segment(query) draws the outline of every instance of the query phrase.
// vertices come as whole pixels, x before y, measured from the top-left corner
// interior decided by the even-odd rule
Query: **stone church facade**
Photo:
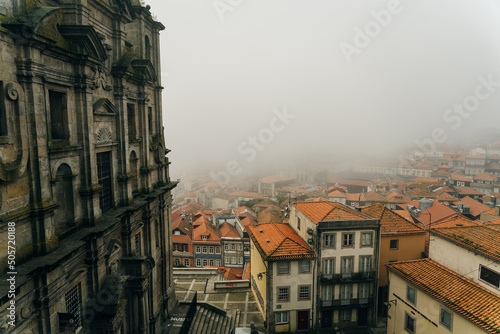
[[[0,315],[0,333],[161,333],[163,325],[176,304],[172,274],[170,216],[172,198],[171,191],[176,185],[169,177],[169,164],[163,136],[160,73],[159,33],[165,27],[153,19],[148,7],[135,0],[0,0]],[[15,305],[15,322],[9,308],[12,299]],[[10,278],[13,271],[15,290],[10,289]]]

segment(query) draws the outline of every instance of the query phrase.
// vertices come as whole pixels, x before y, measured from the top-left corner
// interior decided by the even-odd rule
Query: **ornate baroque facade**
[[[160,74],[159,33],[165,27],[152,18],[150,11],[137,0],[0,0],[0,274],[0,333],[160,333],[164,322],[176,303],[172,275],[170,218],[171,192],[177,183],[170,181],[163,135]],[[15,241],[15,266],[9,269],[8,243],[13,237]],[[10,283],[4,273],[15,271],[15,298],[10,298]],[[10,299],[15,301],[15,328],[9,315]]]

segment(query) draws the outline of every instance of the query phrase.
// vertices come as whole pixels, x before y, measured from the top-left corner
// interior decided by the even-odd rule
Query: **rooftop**
[[[315,256],[313,251],[295,232],[288,224],[278,223],[271,223],[255,226],[247,226],[247,230],[251,239],[255,244],[261,256],[265,260],[287,260],[309,258],[314,258]]]
[[[441,303],[488,332],[500,332],[500,296],[493,293],[460,275],[429,259],[415,260],[391,263],[386,265],[389,270],[412,284]]]
[[[362,213],[373,218],[380,219],[381,225],[381,232],[382,236],[385,234],[405,234],[424,233],[426,232],[415,224],[410,222],[398,214],[389,209],[385,206],[381,204],[376,204],[371,206],[360,209]]]
[[[467,226],[443,228],[438,228],[432,229],[432,233],[437,235],[463,247],[483,255],[489,258],[500,262],[500,230],[495,229],[484,225],[478,225],[474,226]]]
[[[316,224],[320,221],[345,220],[364,220],[370,218],[362,214],[339,203],[333,202],[301,202],[294,204],[295,207],[314,223]]]

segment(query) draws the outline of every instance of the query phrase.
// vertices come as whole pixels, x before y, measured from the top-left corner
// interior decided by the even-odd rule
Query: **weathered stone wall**
[[[171,190],[177,185],[169,179],[161,116],[161,91],[159,59],[159,32],[164,29],[137,0],[39,1],[0,1],[0,121],[5,120],[8,129],[0,137],[0,271],[6,273],[7,257],[8,221],[16,223],[16,327],[0,322],[0,329],[20,333],[57,333],[62,331],[61,319],[69,310],[69,292],[79,291],[80,322],[84,333],[158,333],[176,303],[172,273],[170,220]],[[0,284],[0,319],[6,319],[8,304],[6,277],[2,276]],[[97,160],[110,153],[109,180],[104,175],[108,169]],[[127,105],[133,105],[135,112],[130,120]]]

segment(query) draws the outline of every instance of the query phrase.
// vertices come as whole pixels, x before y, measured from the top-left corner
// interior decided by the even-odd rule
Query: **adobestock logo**
[[[352,44],[342,41],[339,45],[341,51],[348,64],[352,62],[352,57],[360,54],[362,50],[369,46],[374,38],[378,37],[384,28],[388,27],[392,20],[393,16],[400,14],[403,9],[403,7],[399,0],[390,0],[387,4],[387,9],[373,10],[369,13],[373,19],[369,21],[364,25],[363,29],[358,26],[354,28],[355,35]]]
[[[496,91],[500,85],[500,81],[493,81],[493,74],[489,74],[487,77],[481,76],[478,77],[479,84],[475,88],[473,93],[465,97],[461,102],[452,104],[454,105],[443,112],[443,120],[447,123],[451,125],[451,129],[458,130],[463,123],[463,120],[469,118],[480,106],[482,101],[489,99]],[[433,155],[437,150],[436,145],[444,143],[448,138],[444,129],[440,127],[431,130],[431,136],[422,140],[417,139],[413,142],[418,146],[420,151],[426,155]]]
[[[258,152],[264,151],[274,140],[277,133],[283,132],[290,123],[296,118],[296,115],[289,113],[286,107],[283,107],[282,110],[276,109],[272,110],[274,115],[270,120],[267,127],[261,128],[255,135],[251,135],[237,145],[237,151],[241,157],[245,157],[246,162],[253,162],[258,155]],[[243,168],[238,160],[231,160],[226,163],[225,169],[217,172],[210,171],[210,177],[217,182],[221,184],[227,184],[231,181],[231,176],[237,176],[243,172]]]

